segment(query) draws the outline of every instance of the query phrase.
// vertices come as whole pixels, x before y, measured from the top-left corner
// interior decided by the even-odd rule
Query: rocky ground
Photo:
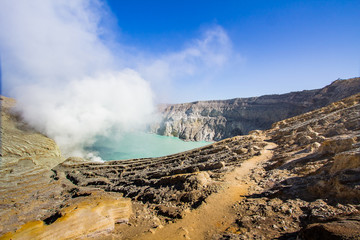
[[[324,108],[274,124],[272,129],[265,132],[278,147],[274,149],[274,156],[251,173],[248,179],[255,184],[249,190],[249,194],[235,205],[237,217],[230,230],[217,237],[221,239],[344,239],[360,239],[360,201],[360,180],[359,176],[360,158],[359,138],[360,128],[360,108],[359,104],[360,96],[358,95]]]
[[[360,239],[360,146],[359,142],[360,128],[360,93],[320,109],[273,124],[271,129],[264,131],[253,131],[249,135],[233,137],[195,150],[160,158],[113,161],[105,163],[91,163],[79,158],[70,158],[49,168],[49,163],[42,165],[37,151],[31,151],[31,145],[38,146],[44,136],[29,141],[28,150],[20,152],[17,158],[10,154],[12,147],[11,142],[4,144],[0,177],[1,188],[0,203],[0,239],[190,239]],[[5,113],[15,124],[11,133],[2,123],[3,139],[24,137],[20,119],[14,119],[5,107]],[[51,156],[56,148],[49,148]],[[15,150],[22,146],[16,142]],[[62,158],[56,154],[55,159]]]

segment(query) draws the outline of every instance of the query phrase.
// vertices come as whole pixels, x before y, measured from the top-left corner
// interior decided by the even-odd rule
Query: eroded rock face
[[[356,119],[360,118],[359,94],[354,96],[332,104],[328,106],[300,116],[281,121],[273,125],[273,129],[269,131],[273,139],[279,146],[277,157],[274,162],[274,167],[282,165],[282,169],[288,169],[299,174],[307,176],[302,178],[305,182],[310,193],[316,196],[327,197],[334,197],[345,200],[354,201],[360,200],[359,184],[357,176],[359,165],[359,156],[360,150],[359,146],[360,124]],[[303,156],[296,161],[289,161],[297,155]],[[334,129],[338,130],[338,134],[334,135]],[[306,141],[302,141],[303,138],[309,139]],[[353,124],[346,124],[351,121]]]
[[[175,136],[185,140],[197,141],[204,140],[209,141],[218,140],[239,135],[243,135],[254,129],[268,129],[275,122],[307,112],[327,105],[331,103],[360,92],[360,78],[354,78],[346,80],[337,80],[330,85],[321,89],[291,93],[279,95],[271,95],[249,98],[238,98],[229,100],[217,101],[203,101],[190,103],[169,105],[164,105],[159,108],[163,118],[161,122],[151,126],[150,130],[155,133],[167,136]]]

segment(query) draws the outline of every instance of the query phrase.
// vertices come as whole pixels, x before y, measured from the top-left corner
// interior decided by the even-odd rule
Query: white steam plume
[[[161,101],[167,102],[166,96],[187,96],[185,85],[196,97],[212,79],[221,75],[225,65],[238,62],[237,56],[233,52],[231,42],[226,32],[221,26],[215,25],[204,30],[201,37],[187,42],[184,47],[177,51],[157,54],[149,53],[119,44],[109,44],[108,39],[112,39],[111,32],[102,24],[112,17],[103,0],[0,0],[0,49],[2,69],[2,90],[8,95],[15,97],[18,101],[18,107],[26,121],[50,137],[56,140],[65,155],[87,156],[84,149],[95,141],[95,136],[117,133],[145,126],[152,119],[154,96],[151,88],[155,89],[157,94],[162,94]]]
[[[66,155],[73,155],[84,156],[83,148],[93,143],[97,135],[104,135],[115,129],[119,132],[144,126],[153,110],[153,95],[148,83],[140,77],[138,73],[133,70],[116,67],[116,59],[104,42],[106,29],[101,29],[99,25],[106,13],[101,1],[79,0],[15,0],[0,0],[0,48],[2,61],[3,91],[18,99],[18,107],[26,121],[56,141]]]
[[[85,77],[80,80],[69,81],[60,92],[54,88],[44,88],[39,85],[30,86],[18,89],[18,94],[17,94],[22,112],[28,122],[41,131],[54,138],[57,143],[61,146],[63,150],[72,155],[80,156],[84,156],[83,148],[94,143],[95,135],[103,135],[114,134],[143,126],[151,117],[153,110],[152,94],[148,83],[141,79],[135,71],[131,70],[125,70],[121,72],[100,73],[102,74],[95,77]]]

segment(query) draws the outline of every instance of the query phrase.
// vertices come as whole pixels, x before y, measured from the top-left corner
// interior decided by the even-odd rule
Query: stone
[[[340,136],[333,138],[332,138],[321,143],[321,145],[318,150],[319,153],[324,155],[327,154],[334,154],[343,152],[349,150],[353,148],[353,144],[356,143],[355,137],[346,135],[344,136]]]
[[[335,154],[333,166],[331,167],[330,172],[333,173],[343,170],[348,169],[356,168],[360,167],[360,148],[357,148],[357,149],[350,151],[342,152],[336,155]],[[355,142],[349,141],[349,145],[354,143]]]
[[[36,221],[26,223],[13,233],[6,234],[3,237],[11,239],[72,239],[87,236],[91,237],[93,233],[99,234],[108,232],[114,230],[115,223],[122,222],[127,222],[131,214],[131,202],[127,199],[115,199],[108,196],[104,196],[100,198],[95,197],[89,198],[74,204],[69,207],[63,209],[60,213],[56,213],[56,217],[52,220]]]
[[[303,229],[301,231],[299,235],[303,239],[309,240],[316,239],[326,239],[333,240],[344,239],[355,240],[360,239],[360,221],[359,217],[354,217],[348,216],[350,217],[344,217],[323,223],[316,223],[310,224]]]

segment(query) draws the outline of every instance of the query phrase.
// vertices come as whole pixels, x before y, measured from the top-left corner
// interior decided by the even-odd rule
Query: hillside
[[[69,158],[50,170],[37,161],[37,153],[28,155],[32,146],[36,147],[43,137],[32,139],[26,147],[28,151],[22,151],[8,163],[4,155],[0,175],[1,190],[0,201],[0,239],[229,239],[338,239],[359,239],[360,233],[360,142],[360,93],[319,109],[274,123],[269,130],[251,132],[247,135],[232,137],[198,149],[165,157],[101,163],[88,162],[78,158]],[[10,134],[15,139],[22,136],[24,130],[18,128]],[[17,118],[11,118],[16,127],[21,121]],[[9,137],[5,126],[2,132],[4,138]],[[6,147],[12,147],[10,141]],[[53,150],[49,148],[50,156]]]
[[[203,140],[210,141],[216,141],[230,137],[247,134],[249,131],[257,129],[263,130],[270,128],[273,123],[294,116],[325,106],[331,103],[360,92],[360,78],[353,78],[345,80],[336,80],[331,84],[321,89],[301,91],[278,95],[270,95],[248,98],[240,98],[218,101],[203,101],[190,103],[169,105],[162,105],[159,110],[162,116],[162,120],[158,123],[151,126],[151,131],[160,135],[171,136],[175,136],[184,140],[199,141]]]

